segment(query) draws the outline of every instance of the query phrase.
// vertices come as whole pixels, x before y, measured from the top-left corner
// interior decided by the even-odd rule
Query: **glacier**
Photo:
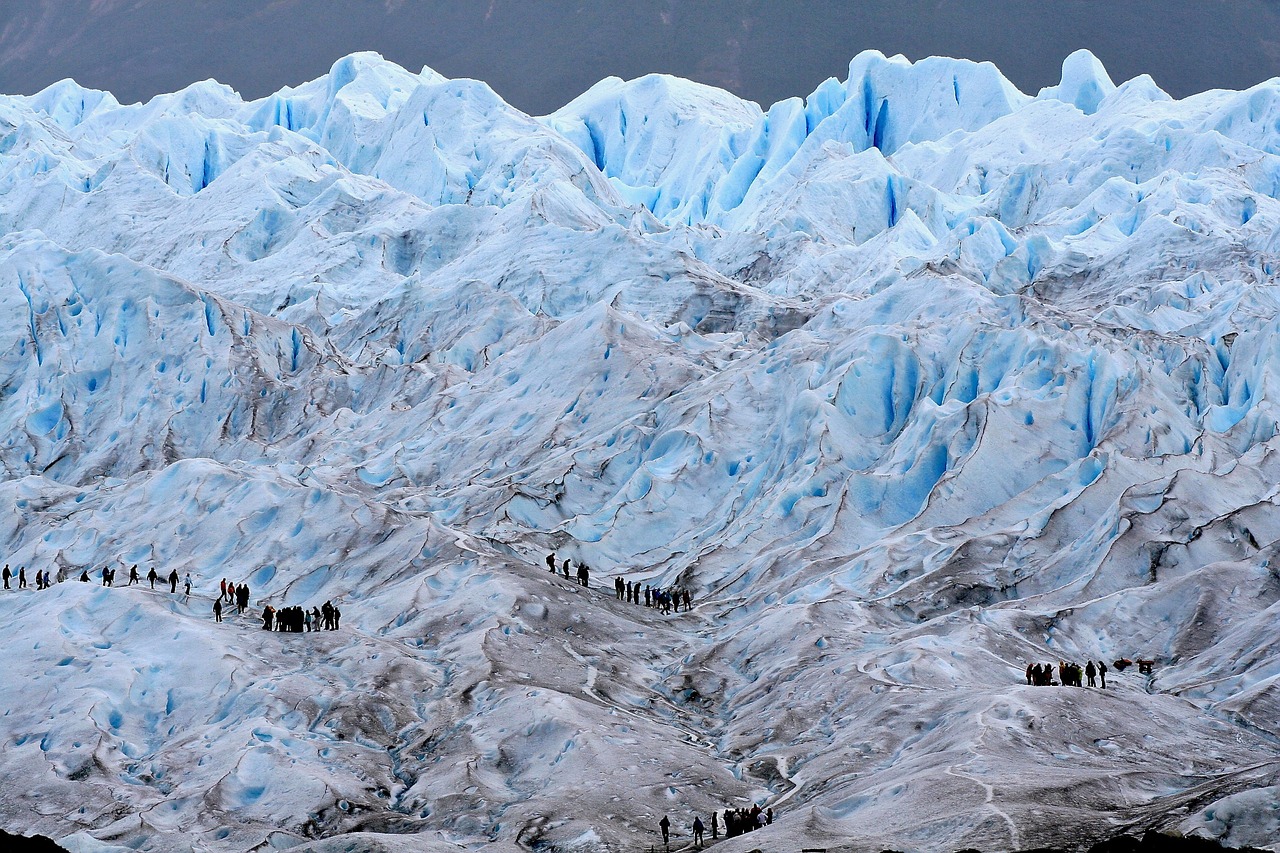
[[[1060,85],[1022,94],[989,63],[862,54],[811,94],[762,108],[724,91],[668,76],[604,80],[549,116],[525,116],[481,82],[407,70],[368,52],[341,58],[324,77],[251,102],[212,80],[135,105],[66,80],[32,96],[0,96],[0,496],[4,561],[55,576],[51,589],[0,590],[6,644],[0,729],[0,828],[55,837],[70,851],[463,850],[624,851],[661,843],[656,822],[670,814],[678,849],[689,847],[693,816],[758,803],[779,819],[721,849],[1072,849],[1152,829],[1280,850],[1280,397],[1280,80],[1173,100],[1145,76],[1117,84],[1087,50],[1066,59]],[[1153,672],[1112,671],[1107,690],[1028,687],[1031,662],[1151,659]],[[262,633],[260,609],[328,601],[344,609],[341,631]],[[666,616],[614,597],[613,578],[690,591],[695,608]],[[192,574],[191,596],[96,582],[104,566]],[[211,604],[221,578],[250,584],[254,609],[213,622]],[[545,570],[551,553],[592,566],[589,589]]]

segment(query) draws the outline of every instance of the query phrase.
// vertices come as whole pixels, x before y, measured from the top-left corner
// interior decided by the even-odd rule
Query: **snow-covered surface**
[[[693,814],[756,801],[776,809],[775,825],[720,848],[991,849],[1075,844],[1150,827],[1273,846],[1280,825],[1279,478],[1280,81],[1172,101],[1144,77],[1116,86],[1092,55],[1072,55],[1059,85],[1027,97],[987,64],[865,55],[809,96],[761,109],[718,90],[666,77],[604,81],[555,114],[536,120],[507,106],[483,84],[409,72],[368,53],[341,59],[326,77],[250,104],[212,81],[135,106],[65,81],[35,96],[0,98],[0,507],[0,536],[9,564],[61,573],[53,589],[0,592],[4,647],[0,826],[61,837],[72,850],[441,850],[477,847],[645,850],[668,813],[684,846]],[[1153,675],[1111,672],[1109,691],[1025,687],[1027,663],[1150,657]],[[341,632],[266,635],[256,625],[261,605],[319,604],[330,598],[345,611]],[[696,610],[669,616],[614,600],[613,576],[692,590]],[[131,564],[194,575],[192,597],[122,585]],[[213,623],[210,599],[222,577],[251,584],[255,612]],[[548,550],[593,566],[591,590],[545,571]],[[95,582],[104,564],[125,566],[112,590]]]

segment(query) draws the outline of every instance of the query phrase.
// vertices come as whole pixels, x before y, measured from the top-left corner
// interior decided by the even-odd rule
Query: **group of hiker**
[[[300,606],[293,606],[277,609],[269,605],[265,606],[262,616],[263,620],[262,630],[299,633],[322,630],[336,630],[340,629],[341,610],[326,600],[321,607],[308,609]]]
[[[52,582],[47,571],[37,570],[35,577],[36,590],[48,589]],[[11,589],[11,580],[15,578],[8,564],[5,564],[2,572],[3,588],[7,590]],[[17,588],[22,589],[29,587],[24,566],[20,566],[16,576]]]
[[[1106,690],[1106,677],[1109,670],[1104,661],[1087,661],[1085,667],[1073,662],[1059,661],[1056,672],[1058,680],[1054,680],[1055,670],[1052,664],[1030,664],[1026,670],[1027,684],[1035,686],[1050,686],[1099,687]],[[1137,664],[1139,674],[1151,675],[1155,664],[1153,659],[1138,659]],[[1134,665],[1134,661],[1127,658],[1120,658],[1113,661],[1112,666],[1116,671],[1122,672],[1130,666]],[[1087,679],[1087,684],[1082,683]]]
[[[321,630],[337,630],[340,626],[341,611],[328,600],[320,607],[307,608],[299,606],[277,608],[271,605],[265,605],[262,614],[262,630],[300,633]],[[247,583],[237,584],[224,578],[220,582],[220,595],[214,600],[213,609],[215,621],[221,622],[224,611],[224,601],[236,607],[238,613],[242,614],[248,609],[250,601],[250,589]]]
[[[748,809],[726,809],[723,818],[723,830],[726,838],[733,837],[773,823],[773,808],[761,809],[759,805],[755,805]],[[694,846],[698,848],[704,847],[706,827],[700,816],[695,816],[691,827]],[[671,821],[665,814],[659,823],[664,843],[669,849],[670,841]],[[721,831],[720,813],[713,811],[711,815],[711,839],[719,838]]]
[[[175,569],[163,580],[153,566],[147,576],[151,588],[155,589],[157,581],[170,584],[170,593],[176,593],[178,585],[182,580]],[[37,590],[49,589],[55,582],[48,570],[37,570],[35,576],[35,586]],[[102,587],[114,587],[117,568],[109,566],[103,566],[99,573]],[[6,563],[0,573],[4,589],[11,589],[10,582],[15,576]],[[25,568],[20,566],[16,575],[17,589],[27,588],[28,584]],[[130,569],[130,575],[127,585],[140,584],[141,580],[138,571],[138,564],[133,564]],[[91,580],[89,567],[83,567],[78,580],[88,584]],[[184,585],[184,593],[189,596],[192,584],[190,573],[186,574]],[[61,582],[64,578],[61,567],[58,572],[57,582]]]
[[[589,587],[590,568],[585,562],[579,561],[576,571],[576,577],[578,582],[584,587]],[[545,561],[552,573],[557,572],[557,559],[555,554],[552,553],[547,556]],[[563,562],[562,568],[563,574],[566,579],[570,578],[570,560],[566,558]]]
[[[153,566],[148,572],[147,579],[151,589],[155,589],[157,581],[169,584],[171,593],[177,594],[178,583],[183,583],[185,595],[189,596],[193,582],[189,571],[183,580],[176,570],[172,570],[167,577],[162,577]],[[97,573],[103,587],[114,587],[117,569],[110,566],[103,566]],[[48,571],[37,571],[36,578],[37,589],[46,589],[52,586],[53,582]],[[138,571],[138,564],[131,565],[127,586],[142,583]],[[91,582],[89,567],[83,567],[78,579],[82,584]],[[26,586],[25,571],[19,570],[19,589]],[[58,582],[64,579],[60,568]],[[6,565],[5,573],[7,576],[8,570]]]
[[[1035,686],[1053,686],[1057,685],[1081,687],[1083,678],[1087,678],[1087,687],[1099,687],[1098,680],[1100,676],[1102,689],[1106,689],[1106,676],[1108,669],[1104,661],[1093,662],[1089,660],[1083,668],[1078,663],[1059,661],[1057,668],[1058,681],[1053,681],[1054,667],[1050,664],[1030,664],[1026,670],[1027,684]]]
[[[690,592],[673,587],[668,589],[653,588],[648,585],[641,586],[639,582],[624,581],[620,576],[615,581],[615,588],[618,599],[639,605],[642,597],[645,606],[659,609],[663,613],[679,612],[682,601],[686,612],[692,609],[692,600]]]
[[[659,609],[663,613],[679,612],[682,602],[686,611],[692,609],[692,598],[689,591],[675,588],[663,589],[625,580],[620,576],[616,576],[614,582],[616,597],[629,603],[640,604],[642,598],[645,606]],[[560,565],[555,552],[546,555],[545,562],[551,572],[556,574],[558,563],[566,579],[570,578],[570,559],[564,559]],[[590,570],[586,563],[579,561],[576,571],[576,576],[579,583],[586,588],[589,584]]]
[[[220,582],[220,592],[213,605],[215,621],[221,622],[224,609],[222,604],[224,600],[237,608],[237,612],[242,614],[249,608],[250,590],[247,583],[242,583],[238,585],[234,582],[229,582],[224,577]]]
[[[341,610],[327,600],[322,606],[308,609],[298,606],[277,609],[267,604],[263,613],[263,628],[268,631],[298,632],[340,629]],[[215,622],[223,622],[224,604],[236,607],[238,613],[243,614],[249,607],[250,589],[247,583],[236,584],[223,578],[220,583],[220,591],[212,606]],[[189,572],[181,579],[175,568],[165,578],[153,566],[145,577],[153,591],[157,582],[168,583],[171,593],[176,594],[180,581],[184,586],[184,594],[190,597],[193,581]],[[17,589],[26,589],[28,584],[25,568],[20,566],[16,575],[6,563],[0,573],[4,589],[11,589],[11,582],[16,579]],[[105,566],[100,570],[101,586],[114,587],[117,568]],[[36,570],[35,585],[37,589],[46,589],[54,583],[46,570]],[[138,565],[134,564],[130,568],[126,587],[141,583]],[[90,583],[89,567],[84,567],[78,581]],[[59,582],[63,574],[59,569]]]

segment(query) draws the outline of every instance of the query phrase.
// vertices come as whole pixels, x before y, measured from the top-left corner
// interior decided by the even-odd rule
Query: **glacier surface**
[[[549,117],[524,116],[480,82],[407,71],[371,53],[344,57],[322,78],[250,103],[212,80],[137,105],[64,81],[36,95],[0,97],[0,537],[8,564],[53,573],[52,588],[0,591],[6,646],[0,737],[0,826],[56,836],[72,851],[274,850],[647,850],[667,813],[683,848],[694,815],[759,802],[780,816],[768,829],[721,843],[725,853],[809,846],[848,850],[1069,847],[1152,828],[1280,849],[1280,409],[1272,389],[1280,369],[1280,81],[1173,100],[1144,77],[1117,84],[1087,51],[1067,58],[1060,84],[1027,96],[990,65],[935,57],[916,63],[868,52],[811,94],[762,109],[726,92],[667,76],[603,81]],[[1107,690],[1026,687],[1030,662],[1152,659],[1152,673],[1112,672]],[[341,631],[282,635],[258,629],[262,606],[341,605]],[[614,598],[614,577],[692,592],[694,610],[667,615]],[[251,585],[254,611],[215,623],[209,612],[221,578]],[[123,584],[131,564],[194,577],[191,596]],[[545,571],[548,552],[592,566],[590,589]],[[114,588],[96,583],[104,565],[123,569]]]

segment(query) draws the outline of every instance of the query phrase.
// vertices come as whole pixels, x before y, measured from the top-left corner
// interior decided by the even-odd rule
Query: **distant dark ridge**
[[[0,830],[0,848],[8,853],[67,853],[66,849],[56,844],[52,839],[40,835],[28,837],[16,835]]]

